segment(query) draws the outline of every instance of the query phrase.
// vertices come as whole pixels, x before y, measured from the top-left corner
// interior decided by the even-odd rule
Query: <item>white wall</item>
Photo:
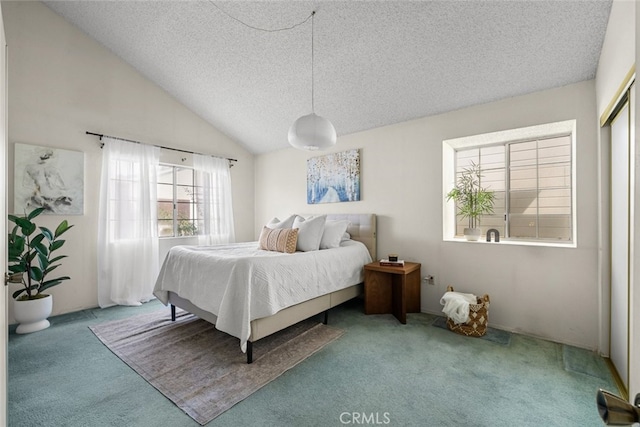
[[[254,172],[253,155],[204,121],[102,46],[68,23],[39,2],[2,2],[9,51],[9,176],[8,187],[9,209],[13,210],[13,146],[16,142],[82,151],[85,159],[85,214],[67,218],[75,227],[68,232],[64,253],[68,255],[59,271],[72,279],[52,289],[54,300],[54,315],[97,306],[97,256],[96,252],[99,184],[101,165],[101,151],[96,137],[85,135],[86,130],[150,143],[239,159],[238,164],[231,169],[237,241],[253,239],[254,207]],[[45,225],[54,226],[64,218],[47,215]]]
[[[440,313],[439,299],[449,284],[462,291],[491,295],[490,322],[493,326],[538,336],[591,349],[597,348],[597,255],[597,197],[593,190],[597,185],[596,162],[597,125],[594,81],[588,81],[573,85],[340,137],[334,151],[361,148],[361,201],[326,205],[306,205],[306,158],[318,155],[291,149],[256,156],[256,237],[263,224],[274,216],[285,216],[293,212],[304,213],[335,212],[342,213],[373,212],[378,214],[378,254],[398,253],[403,259],[422,263],[422,274],[435,276],[435,286],[422,284],[422,311]],[[577,119],[577,249],[457,242],[442,242],[442,140],[564,120]]]
[[[637,27],[638,18],[640,11],[636,1],[622,0],[613,1],[596,77],[596,93],[599,118],[608,113],[611,107],[618,97],[621,86],[636,62],[639,46],[637,42],[640,38],[640,31]],[[600,308],[600,345],[604,354],[608,354],[609,347],[610,309],[610,275],[609,212],[610,136],[608,126],[600,130],[598,143],[599,161],[600,220],[599,224],[600,254],[599,264]],[[636,309],[640,304],[640,281],[637,277],[640,270],[640,232],[632,232],[632,256],[630,284],[631,291],[630,318],[629,367],[629,384],[630,400],[640,391],[640,311]],[[636,131],[635,187],[640,189],[640,147]],[[639,103],[636,96],[635,105],[635,128],[640,122],[638,107]],[[630,202],[635,205],[635,212],[640,212],[640,199],[636,198]],[[636,230],[640,229],[640,216],[635,215],[634,226]]]

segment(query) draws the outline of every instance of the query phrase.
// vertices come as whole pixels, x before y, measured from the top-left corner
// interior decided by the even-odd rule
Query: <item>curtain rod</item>
[[[86,134],[91,135],[98,136],[101,141],[103,137],[106,137],[118,140],[140,144],[144,144],[142,142],[113,136],[86,131]],[[204,155],[203,153],[199,153],[192,151],[185,150],[174,148],[158,145],[151,144],[152,145],[164,149],[192,154],[200,154]],[[234,165],[231,162],[237,162],[237,159],[230,158],[226,158],[230,163],[230,167]],[[216,156],[210,155],[213,157],[217,157],[221,158],[221,156]],[[104,144],[105,143],[101,143],[101,149]]]

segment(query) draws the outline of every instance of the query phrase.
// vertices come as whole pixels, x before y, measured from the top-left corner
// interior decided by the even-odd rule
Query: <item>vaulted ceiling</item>
[[[335,126],[338,136],[594,78],[611,6],[611,0],[420,1],[175,1],[44,1],[47,6],[97,40],[204,119],[255,154],[288,148],[287,131],[295,119],[311,112],[311,19],[299,26],[314,9],[314,64],[315,113],[329,119]],[[295,28],[271,33],[249,27],[266,29]]]

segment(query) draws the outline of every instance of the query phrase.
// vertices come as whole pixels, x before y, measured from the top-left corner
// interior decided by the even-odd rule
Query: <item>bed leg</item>
[[[326,310],[324,313],[324,317],[323,324],[326,325],[328,324],[328,312],[330,311]]]
[[[247,348],[246,352],[247,356],[247,364],[252,364],[253,360],[252,349],[252,343],[253,342],[249,341],[247,343]]]
[[[174,321],[176,320],[176,309],[175,305],[171,304],[171,320]]]

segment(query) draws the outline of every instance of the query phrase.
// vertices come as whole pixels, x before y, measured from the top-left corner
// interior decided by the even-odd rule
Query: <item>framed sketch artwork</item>
[[[84,153],[75,151],[16,143],[15,148],[14,179],[14,213],[21,214],[43,206],[46,214],[65,215],[83,215],[84,189]]]
[[[311,204],[356,201],[360,201],[360,157],[358,149],[334,153],[318,157],[311,158],[307,160],[307,203]]]

